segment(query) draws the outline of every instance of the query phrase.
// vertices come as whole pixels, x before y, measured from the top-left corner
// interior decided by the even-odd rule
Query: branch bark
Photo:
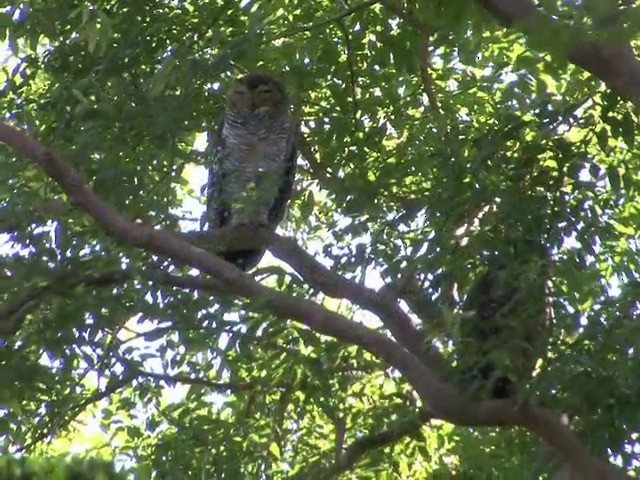
[[[612,91],[621,97],[633,102],[636,106],[640,106],[640,62],[637,58],[631,46],[625,45],[608,44],[581,36],[576,31],[574,35],[562,35],[563,40],[570,41],[565,50],[567,60],[602,80]],[[560,31],[572,31],[571,27],[538,11],[531,0],[475,0],[504,27],[517,29],[533,39],[540,28],[546,32]]]
[[[310,285],[333,297],[344,298],[376,315],[403,346],[417,357],[421,359],[431,368],[438,372],[443,363],[443,359],[439,352],[424,343],[422,333],[413,323],[410,317],[401,308],[394,297],[383,292],[378,292],[343,277],[331,271],[319,262],[290,238],[281,237],[272,232],[265,231],[260,235],[267,240],[272,254],[284,261],[297,271]]]
[[[233,243],[236,248],[255,248],[267,245],[272,254],[289,265],[311,286],[331,297],[346,299],[378,316],[394,337],[398,341],[408,350],[437,372],[444,363],[443,355],[423,342],[423,334],[413,323],[408,314],[398,305],[396,296],[386,289],[376,291],[358,283],[345,278],[327,268],[301,247],[292,238],[283,237],[267,229],[247,229],[243,227],[236,227],[232,230],[226,228],[219,231],[191,234],[187,236],[212,246],[221,240],[223,245]],[[220,249],[217,245],[214,249]]]

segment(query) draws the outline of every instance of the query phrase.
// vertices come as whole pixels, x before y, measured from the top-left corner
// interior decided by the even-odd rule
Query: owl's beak
[[[270,109],[271,108],[267,105],[258,106],[255,102],[252,102],[251,108],[253,112],[258,113],[256,114],[262,115],[268,113]]]

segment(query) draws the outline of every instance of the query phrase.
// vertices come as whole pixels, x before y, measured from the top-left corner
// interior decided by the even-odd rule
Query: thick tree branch
[[[611,479],[628,480],[630,477],[607,462],[592,456],[588,449],[575,435],[569,427],[561,423],[556,416],[545,410],[537,408],[524,408],[522,412],[522,425],[537,433],[542,438],[554,449],[571,468],[572,472],[576,474],[578,478],[588,480]]]
[[[561,53],[570,62],[599,78],[615,93],[639,106],[640,102],[640,63],[631,46],[605,42],[587,37],[584,32],[540,12],[531,0],[475,0],[504,27],[517,29],[538,43],[545,42],[540,37],[553,37],[552,43],[546,40],[553,48],[556,54]],[[423,33],[426,28],[425,23],[415,15],[408,13],[397,0],[384,0],[385,7],[400,17],[412,28]]]
[[[562,35],[561,39],[569,43],[565,48],[566,59],[599,78],[616,94],[640,106],[640,62],[636,57],[632,48],[628,45],[606,44],[602,42],[578,36],[576,31],[571,34]],[[503,26],[517,29],[534,39],[537,34],[547,35],[551,32],[571,32],[571,27],[539,12],[531,0],[475,0],[481,5]]]
[[[102,201],[87,186],[82,176],[60,157],[42,147],[34,140],[10,126],[0,123],[0,142],[8,144],[19,154],[35,159],[41,167],[64,191],[72,204],[84,210],[109,234],[117,239],[147,251],[199,269],[203,272],[213,276],[223,293],[241,296],[282,319],[295,319],[317,332],[362,347],[398,370],[411,384],[434,416],[459,425],[515,425],[524,424],[544,438],[562,454],[565,461],[586,478],[624,478],[622,473],[606,463],[593,459],[572,432],[550,413],[530,405],[518,408],[510,401],[501,400],[474,402],[467,399],[454,388],[440,380],[437,375],[414,355],[388,337],[303,298],[296,298],[257,283],[250,277],[216,256],[191,244],[176,234],[127,220],[116,210]]]
[[[263,231],[260,235],[267,240],[271,253],[291,266],[311,285],[329,296],[346,299],[378,316],[383,323],[402,345],[436,371],[442,366],[443,360],[439,353],[424,343],[423,335],[413,323],[410,317],[401,308],[394,297],[383,292],[378,292],[343,277],[329,270],[290,238],[281,237],[271,231]]]
[[[208,244],[215,244],[220,237],[225,245],[230,243],[243,248],[252,248],[267,245],[272,254],[291,266],[313,287],[334,298],[344,298],[361,307],[377,315],[394,336],[404,347],[436,369],[442,364],[442,357],[438,352],[424,345],[420,331],[414,326],[410,317],[400,308],[394,297],[383,292],[378,292],[334,273],[319,262],[292,239],[280,236],[267,229],[247,229],[240,227],[233,230],[223,229],[219,231],[189,235]]]

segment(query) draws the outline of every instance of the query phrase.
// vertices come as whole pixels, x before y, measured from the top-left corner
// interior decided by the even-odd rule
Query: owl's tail
[[[238,268],[246,272],[256,267],[266,252],[265,247],[260,249],[240,250],[234,250],[221,253],[220,256],[226,261],[233,264]]]
[[[497,367],[491,360],[485,359],[481,364],[471,371],[467,371],[461,375],[462,379],[461,383],[464,387],[472,392],[478,391],[484,396],[494,399],[505,399],[513,397],[517,394],[517,387],[514,381],[508,376],[499,371]]]

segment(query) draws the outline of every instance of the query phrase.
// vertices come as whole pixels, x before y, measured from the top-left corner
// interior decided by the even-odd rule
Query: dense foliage
[[[29,0],[9,3],[0,12],[0,36],[8,50],[2,67],[0,105],[5,121],[52,147],[84,175],[94,192],[128,218],[177,232],[197,229],[202,199],[204,134],[216,125],[223,111],[225,83],[239,74],[259,69],[280,74],[290,91],[303,134],[296,190],[282,231],[340,275],[373,289],[411,277],[415,287],[406,299],[428,342],[450,361],[465,292],[485,267],[487,258],[514,235],[542,239],[554,258],[550,291],[554,314],[547,350],[528,389],[545,408],[566,414],[572,428],[593,453],[636,471],[640,373],[638,303],[640,291],[637,226],[640,222],[640,157],[633,106],[562,56],[565,37],[540,25],[523,35],[499,27],[479,3],[423,0],[409,8],[392,1],[174,1],[82,2]],[[546,478],[562,468],[558,456],[523,428],[472,428],[435,420],[422,424],[418,407],[424,404],[397,370],[359,346],[320,334],[298,322],[276,317],[259,302],[167,284],[162,274],[198,274],[188,266],[113,238],[80,210],[36,164],[0,146],[0,436],[3,453],[51,452],[86,436],[87,423],[102,425],[93,446],[144,478],[283,478],[296,472],[303,478],[341,473],[343,478],[446,478],[452,472],[475,478]],[[354,303],[327,294],[271,256],[252,275],[270,288],[315,302],[371,329],[386,331],[377,317]],[[542,11],[559,19],[575,34],[593,31],[594,16],[580,2],[542,1]],[[631,22],[615,36],[617,42],[636,37]]]
[[[0,479],[5,480],[64,480],[68,479],[79,480],[116,480],[126,478],[124,473],[119,474],[115,472],[114,467],[111,463],[93,459],[86,460],[78,459],[53,458],[43,459],[18,459],[5,457],[0,459]]]

